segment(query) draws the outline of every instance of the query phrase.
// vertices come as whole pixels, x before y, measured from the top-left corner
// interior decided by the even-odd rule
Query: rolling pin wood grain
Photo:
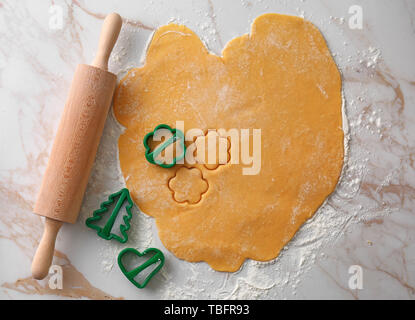
[[[63,223],[76,223],[92,167],[116,85],[116,76],[107,71],[108,60],[119,34],[122,24],[122,19],[118,14],[112,13],[106,17],[102,29],[97,52],[92,65],[78,65],[72,83],[53,145],[48,163],[34,209],[34,213],[45,217],[44,232],[32,263],[32,276],[36,279],[43,279],[48,273],[52,261],[57,234]]]

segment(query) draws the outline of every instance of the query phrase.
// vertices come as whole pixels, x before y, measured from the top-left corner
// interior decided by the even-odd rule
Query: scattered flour
[[[324,249],[330,246],[343,234],[345,229],[351,224],[365,218],[365,207],[351,201],[359,192],[362,181],[367,173],[368,156],[361,150],[353,150],[353,157],[350,152],[350,142],[357,131],[369,126],[380,130],[383,125],[380,111],[374,110],[369,114],[363,113],[349,118],[348,112],[360,109],[365,100],[364,95],[360,97],[350,97],[346,94],[343,100],[343,105],[345,160],[341,178],[335,191],[318,210],[314,217],[305,223],[276,259],[266,262],[248,260],[237,273],[223,273],[214,271],[206,263],[190,263],[178,259],[165,250],[167,263],[162,272],[162,283],[159,291],[162,299],[239,299],[296,298],[297,290],[305,274],[313,267],[317,259],[325,259]],[[107,122],[89,189],[93,190],[103,184],[109,176],[115,177],[111,191],[124,186],[118,160],[117,138],[123,130],[112,115]],[[123,77],[130,68],[144,64],[146,49],[151,40],[151,33],[146,31],[149,39],[145,47],[141,47],[137,50],[126,50],[127,45],[115,47],[115,53],[111,59],[112,70],[116,70],[119,78]],[[155,232],[153,219],[137,211],[133,220],[131,236],[128,246],[143,249],[159,241]],[[340,68],[346,64],[375,71],[382,55],[378,49],[371,47],[354,56],[341,53],[333,53]],[[209,45],[217,40],[216,28],[213,24],[215,16],[211,16],[200,10],[200,22],[196,31]],[[115,246],[104,241],[100,252],[102,272],[107,273],[113,270],[116,255],[123,246]],[[121,44],[133,40],[135,30],[125,25],[120,40]],[[329,24],[334,21],[340,28],[346,28],[344,18],[330,17]],[[171,19],[170,22],[187,24],[185,19]],[[252,5],[252,1],[242,1],[243,6],[249,7]],[[298,14],[304,17],[305,13],[301,8],[297,8]],[[141,62],[137,62],[137,56],[142,56]],[[343,42],[345,48],[352,44]],[[331,27],[323,25],[323,30]]]

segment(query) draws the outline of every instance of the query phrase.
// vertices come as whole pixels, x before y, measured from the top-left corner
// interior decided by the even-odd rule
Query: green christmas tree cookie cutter
[[[130,221],[132,217],[131,209],[133,206],[133,202],[130,196],[129,190],[127,188],[123,188],[123,189],[117,192],[110,195],[107,201],[100,204],[100,209],[94,211],[92,216],[86,220],[86,226],[97,231],[98,236],[104,239],[109,240],[114,239],[122,243],[128,242],[128,237],[127,232],[130,228]],[[111,232],[112,229],[120,210],[123,205],[126,200],[128,204],[125,206],[125,210],[127,213],[123,218],[124,223],[120,227],[120,233],[122,237],[118,235]],[[96,222],[102,219],[103,215],[107,212],[110,205],[114,203],[114,201],[118,196],[118,199],[114,208],[111,213],[111,214],[106,223],[103,227],[96,225]]]
[[[146,134],[143,140],[143,142],[145,149],[145,156],[148,162],[158,165],[164,168],[170,168],[174,166],[178,161],[183,159],[186,152],[185,139],[184,135],[182,131],[178,129],[173,129],[169,126],[165,124],[160,124],[152,131]],[[170,145],[176,142],[179,142],[183,150],[182,154],[173,158],[172,163],[158,163],[155,159],[160,153]],[[169,130],[172,134],[172,136],[160,145],[155,148],[152,152],[150,147],[148,144],[149,139],[154,136],[155,133],[161,129],[165,129]]]
[[[118,258],[118,265],[122,272],[132,284],[141,289],[145,287],[155,274],[157,274],[163,266],[165,259],[163,253],[159,249],[153,248],[149,248],[142,252],[142,253],[137,250],[133,248],[126,248],[119,253]],[[127,270],[122,261],[122,258],[127,254],[133,254],[139,257],[142,257],[149,253],[153,253],[155,254],[142,264],[133,269],[129,271]],[[140,283],[134,279],[138,274],[148,267],[159,262],[159,265],[146,277],[142,283]]]

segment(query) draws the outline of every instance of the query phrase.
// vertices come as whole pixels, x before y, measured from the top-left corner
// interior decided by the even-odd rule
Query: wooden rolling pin
[[[63,222],[72,223],[76,222],[104,126],[116,85],[116,76],[107,71],[109,57],[117,39],[122,25],[122,18],[117,14],[112,12],[104,21],[99,41],[98,51],[92,65],[78,65],[72,83],[57,133],[53,145],[51,153],[34,209],[34,213],[45,217],[44,232],[32,263],[32,276],[36,279],[43,279],[48,273],[52,261],[57,234]]]

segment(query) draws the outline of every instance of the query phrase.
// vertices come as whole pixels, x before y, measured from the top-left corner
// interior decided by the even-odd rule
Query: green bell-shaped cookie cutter
[[[149,248],[142,252],[142,253],[137,250],[133,248],[126,248],[119,253],[118,258],[118,265],[122,272],[132,284],[141,289],[145,287],[154,275],[158,273],[161,268],[163,267],[165,259],[163,253],[159,249],[153,248]],[[129,271],[127,269],[124,265],[122,259],[127,254],[131,254],[135,255],[139,257],[143,257],[150,253],[154,253],[149,259],[142,264]],[[159,261],[159,265],[146,277],[142,283],[140,283],[134,279],[139,273],[153,264],[158,263]]]
[[[186,147],[184,142],[185,140],[184,133],[178,129],[174,129],[169,126],[165,124],[159,124],[153,131],[146,134],[143,140],[143,142],[145,149],[145,156],[148,162],[158,165],[164,168],[170,168],[174,166],[178,161],[183,159],[185,155],[186,151]],[[172,163],[161,163],[155,160],[158,155],[170,145],[177,142],[181,145],[183,152],[182,154],[173,158]],[[164,142],[158,146],[152,152],[148,143],[149,139],[154,136],[155,133],[161,129],[166,129],[172,133],[172,136]]]

